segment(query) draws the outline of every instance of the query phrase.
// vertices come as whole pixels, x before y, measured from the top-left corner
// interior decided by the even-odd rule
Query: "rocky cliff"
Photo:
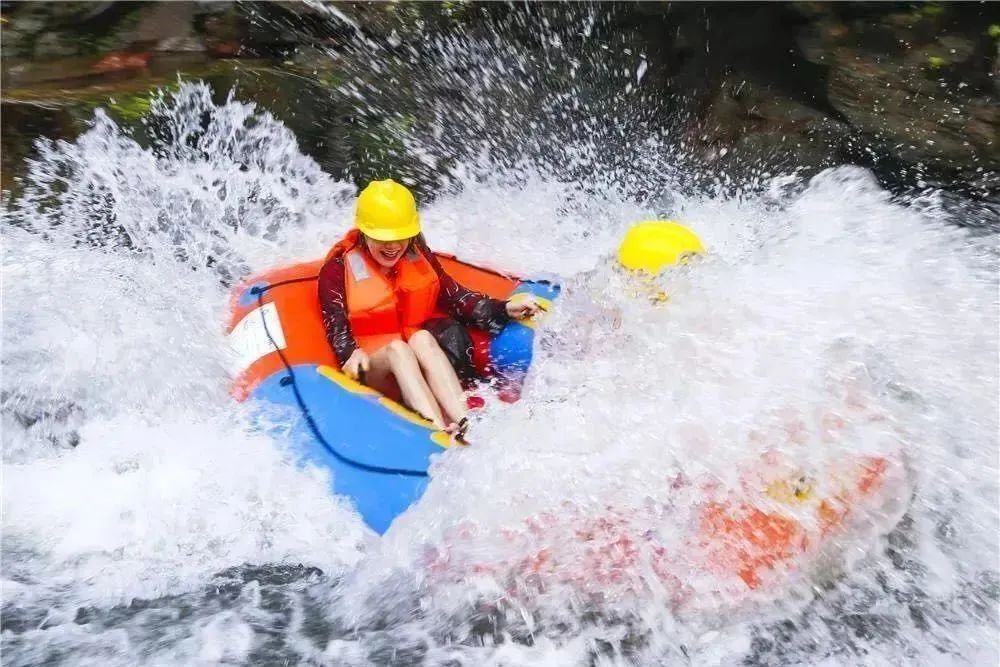
[[[178,76],[209,79],[222,96],[235,84],[241,96],[254,97],[297,131],[305,148],[328,169],[363,178],[365,161],[377,159],[417,116],[406,100],[407,80],[394,95],[372,94],[370,108],[351,107],[353,81],[374,90],[386,86],[368,60],[400,56],[425,69],[444,57],[440,48],[430,48],[428,36],[487,34],[518,47],[536,48],[546,35],[573,34],[582,25],[593,48],[624,53],[637,65],[636,83],[650,109],[649,121],[670,129],[685,147],[684,155],[705,170],[723,172],[738,178],[753,174],[816,170],[835,163],[851,162],[871,167],[889,184],[905,188],[940,184],[988,200],[998,192],[1000,105],[1000,5],[989,3],[631,3],[545,6],[446,2],[435,4],[196,2],[2,3],[4,189],[17,188],[12,180],[36,136],[70,136],[81,130],[97,105],[128,123],[143,115],[150,91],[174,84]],[[448,86],[442,94],[460,109],[476,103],[461,86]],[[546,58],[559,49],[546,42]]]

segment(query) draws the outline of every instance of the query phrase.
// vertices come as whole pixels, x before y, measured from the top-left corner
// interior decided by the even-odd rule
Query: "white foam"
[[[932,594],[945,602],[997,564],[997,278],[993,244],[948,226],[934,209],[897,204],[862,170],[838,167],[807,183],[782,181],[769,193],[739,199],[662,193],[670,208],[635,202],[598,180],[577,188],[538,170],[484,178],[484,164],[456,165],[450,192],[425,207],[423,219],[432,245],[466,259],[524,274],[559,277],[566,289],[539,338],[536,363],[520,404],[493,402],[473,426],[474,447],[447,451],[435,467],[428,495],[376,547],[348,505],[328,495],[321,475],[295,469],[225,394],[228,358],[222,328],[228,295],[219,280],[317,256],[349,226],[351,185],[334,182],[299,152],[290,132],[266,116],[244,128],[254,109],[234,102],[214,108],[205,89],[183,86],[177,108],[161,107],[179,141],[159,156],[141,148],[101,116],[78,143],[47,148],[31,173],[27,197],[8,211],[4,237],[4,547],[27,578],[4,582],[5,599],[70,607],[195,590],[220,569],[246,562],[302,563],[351,574],[328,613],[354,620],[394,613],[397,598],[415,589],[424,609],[409,622],[441,661],[456,651],[471,664],[565,664],[592,654],[598,642],[644,633],[644,657],[677,659],[682,644],[709,663],[739,660],[750,648],[741,595],[675,562],[699,603],[678,608],[673,593],[650,571],[656,555],[646,550],[603,599],[581,595],[564,581],[539,591],[522,565],[540,554],[568,569],[587,567],[594,543],[574,538],[591,518],[614,516],[623,535],[669,545],[689,534],[697,494],[670,486],[678,474],[734,485],[740,465],[759,459],[752,431],[798,465],[824,471],[846,457],[891,453],[903,441],[917,490],[910,506],[909,483],[899,485],[896,505],[839,543],[854,572],[820,597],[833,599],[889,566],[880,537],[908,505],[915,517],[904,556],[938,572]],[[659,287],[672,295],[667,305],[648,304],[609,259],[628,223],[666,214],[684,221],[701,233],[711,253],[703,260],[663,278]],[[246,659],[247,632],[239,618],[219,617],[167,651],[163,661]],[[442,637],[465,637],[484,594],[517,632],[531,630],[535,644],[452,648]],[[753,601],[761,619],[791,614],[814,595],[812,580],[793,579]],[[483,565],[478,576],[437,576],[427,565],[446,553],[456,568]],[[832,411],[847,422],[839,439],[823,443],[821,418]],[[792,447],[782,430],[801,417],[808,444]],[[362,660],[356,645],[327,646],[328,659]],[[118,228],[134,249],[79,242],[87,238],[111,238]],[[76,427],[81,440],[74,450],[51,445]],[[962,631],[982,641],[989,633],[971,620]],[[609,328],[601,313],[620,310],[622,328]],[[146,649],[112,642],[119,656]],[[887,602],[894,618],[908,618],[906,607]],[[721,634],[700,649],[696,640],[710,630]],[[619,653],[599,659],[611,665],[632,659]],[[937,531],[944,522],[955,537],[942,543]]]

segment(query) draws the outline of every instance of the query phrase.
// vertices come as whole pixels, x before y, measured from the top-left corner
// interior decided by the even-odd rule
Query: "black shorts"
[[[473,357],[473,345],[471,337],[465,327],[451,318],[444,317],[428,320],[421,327],[432,334],[448,358],[460,379],[466,381],[475,379],[476,373]]]

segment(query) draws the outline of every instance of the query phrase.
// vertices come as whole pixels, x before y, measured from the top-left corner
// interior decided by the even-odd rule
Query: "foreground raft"
[[[327,341],[319,304],[317,280],[322,260],[281,267],[247,279],[235,288],[227,336],[238,357],[239,369],[233,391],[238,400],[255,399],[264,406],[288,406],[298,415],[291,423],[288,439],[301,459],[330,469],[331,492],[350,499],[366,523],[380,534],[425,491],[432,457],[453,444],[452,438],[392,397],[381,394],[343,374]],[[512,321],[496,336],[470,328],[475,366],[481,377],[495,377],[515,392],[531,362],[535,321]],[[558,295],[559,287],[545,281],[522,280],[459,261],[450,255],[437,254],[444,269],[462,285],[498,299],[514,299],[531,294],[545,307]]]

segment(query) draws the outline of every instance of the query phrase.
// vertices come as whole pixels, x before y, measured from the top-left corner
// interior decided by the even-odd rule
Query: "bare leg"
[[[455,423],[459,423],[467,415],[467,407],[463,390],[458,377],[448,358],[432,334],[425,330],[419,330],[412,335],[408,342],[422,368],[431,390],[447,417]]]
[[[393,377],[400,389],[404,402],[411,408],[430,420],[440,429],[444,429],[447,425],[432,392],[424,378],[413,350],[404,341],[398,340],[392,342],[375,352],[371,357],[368,384],[380,392]]]

